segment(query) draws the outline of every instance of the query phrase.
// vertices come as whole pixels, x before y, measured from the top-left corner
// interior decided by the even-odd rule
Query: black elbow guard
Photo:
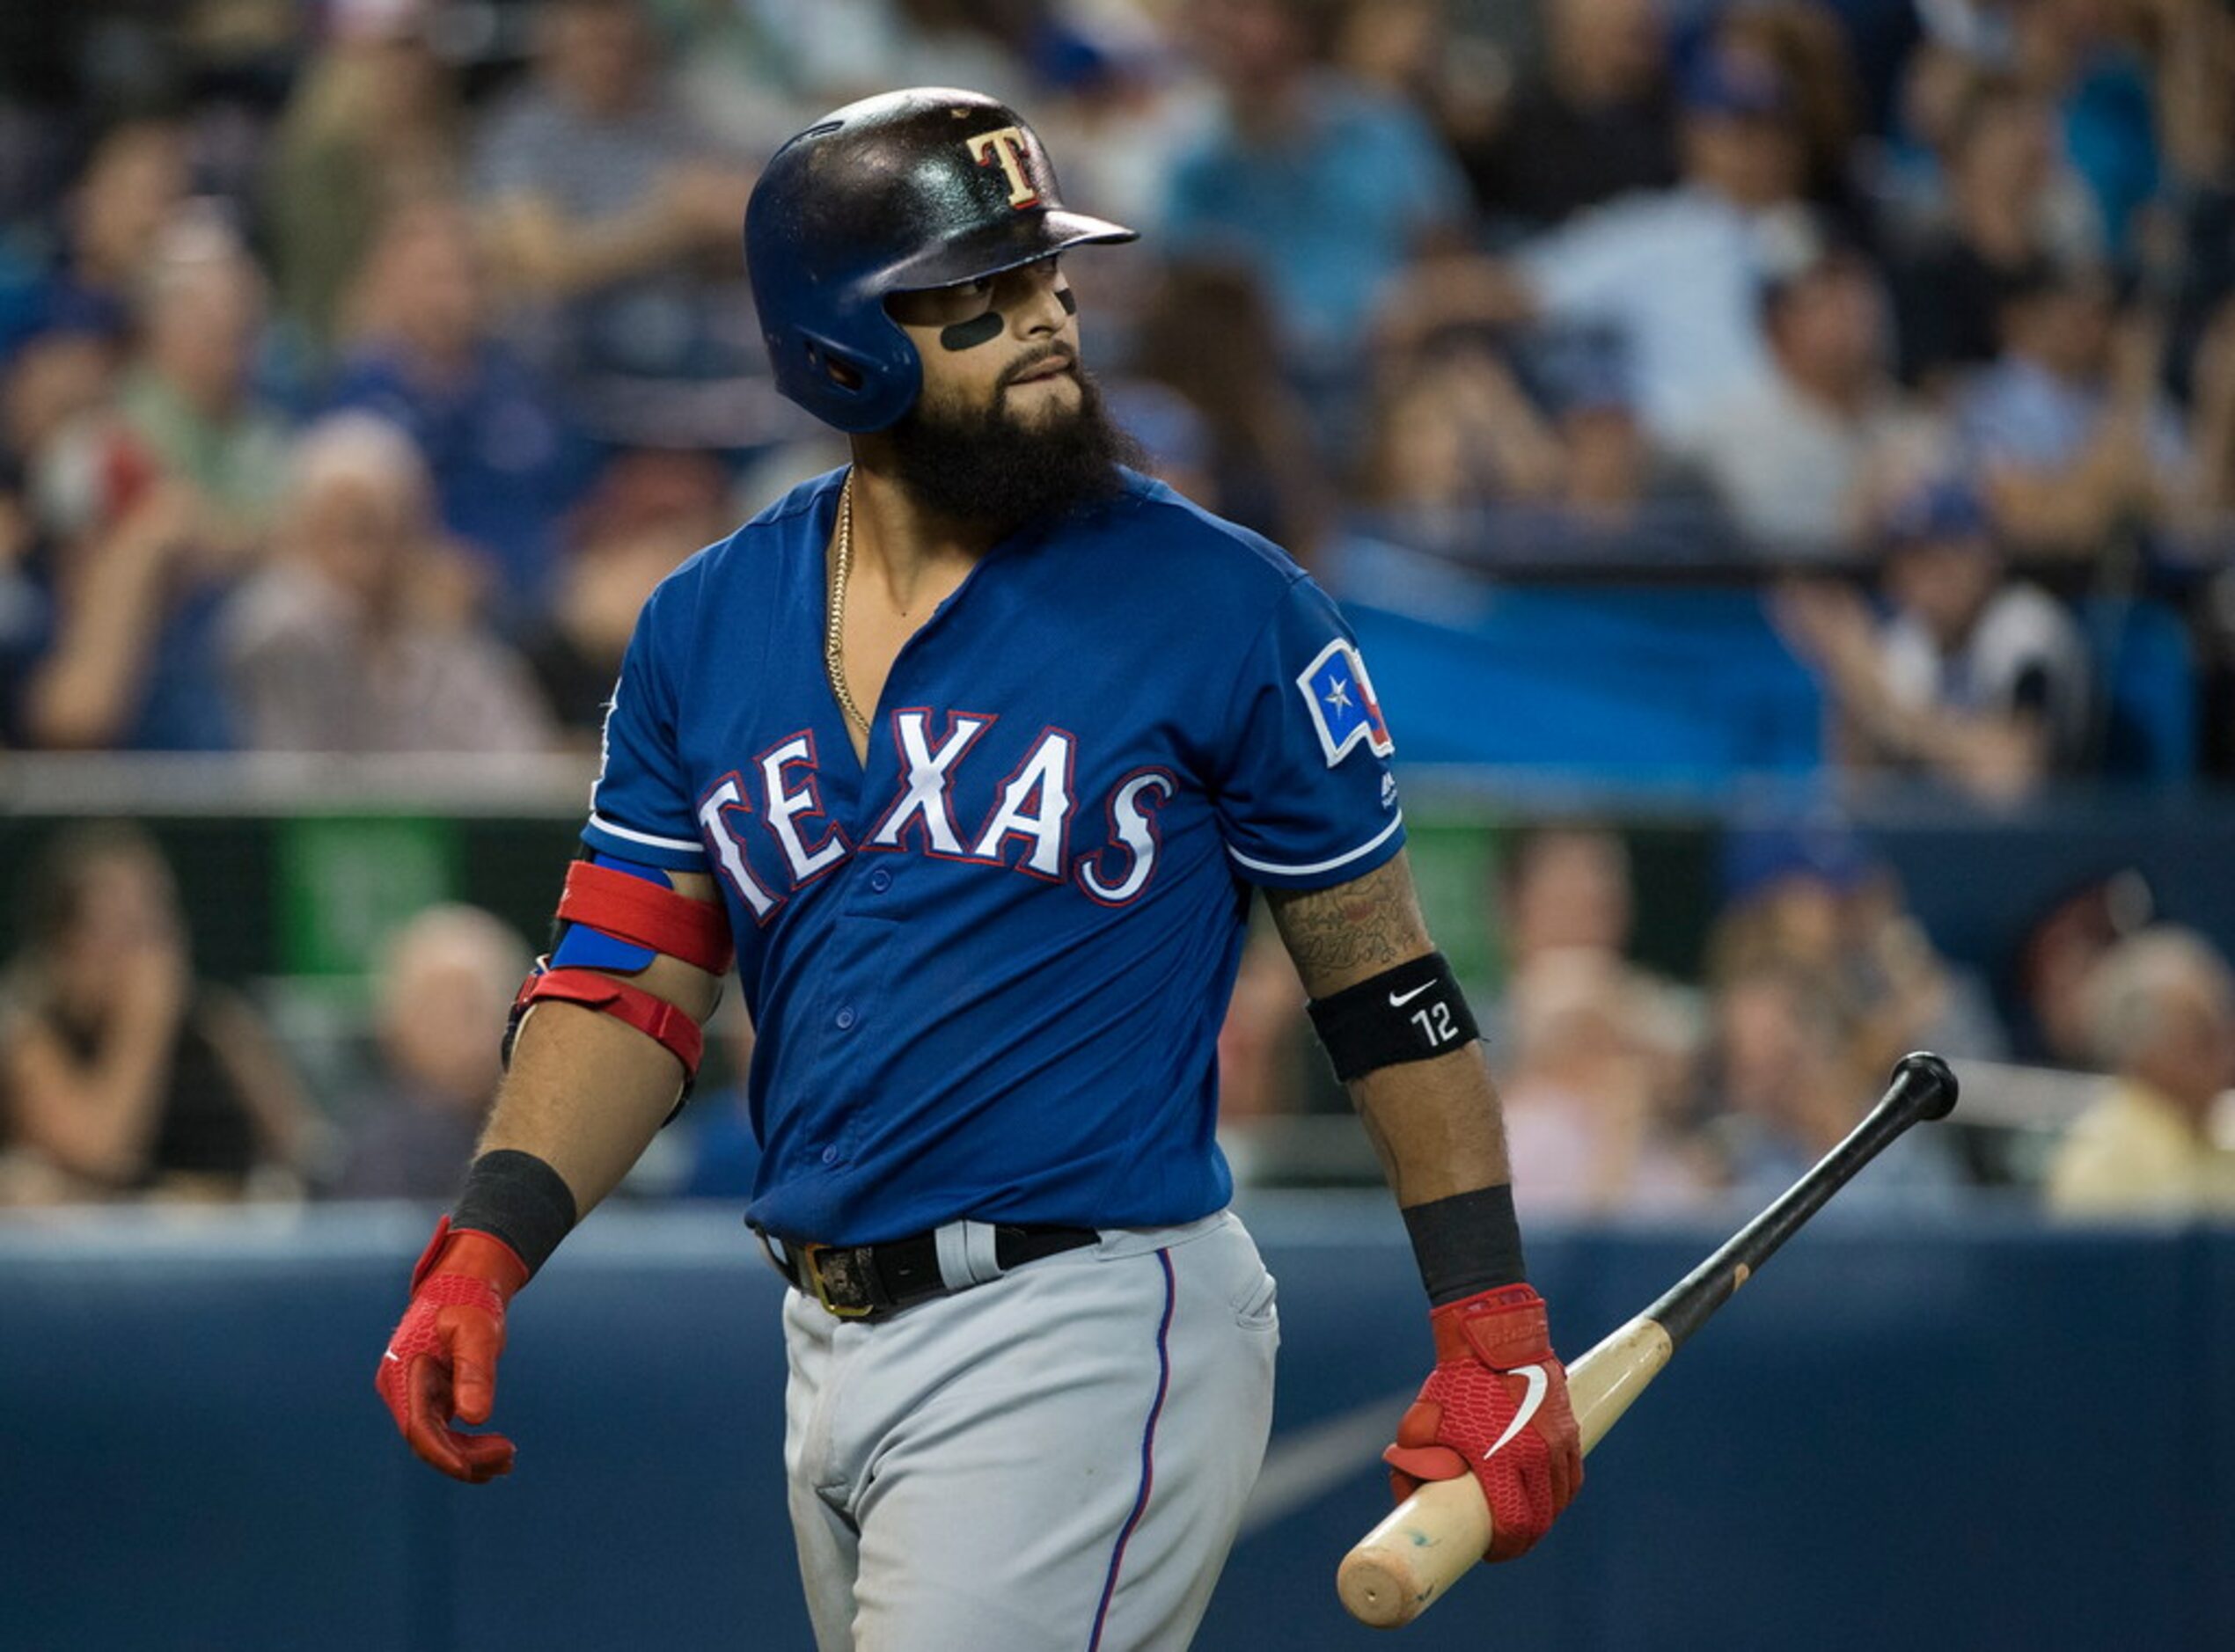
[[[1308,1005],[1310,1016],[1339,1079],[1348,1082],[1386,1066],[1440,1056],[1479,1038],[1479,1030],[1465,997],[1443,954],[1436,952],[1399,965]]]

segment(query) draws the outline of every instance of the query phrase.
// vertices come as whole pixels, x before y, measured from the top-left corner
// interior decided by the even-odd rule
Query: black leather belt
[[[852,1247],[783,1241],[781,1251],[763,1234],[763,1244],[773,1266],[793,1286],[815,1297],[830,1312],[840,1318],[864,1319],[896,1311],[916,1302],[967,1287],[949,1280],[942,1271],[937,1233],[929,1232],[891,1241]],[[994,1226],[994,1257],[1002,1274],[1031,1261],[1095,1243],[1101,1237],[1097,1230],[1041,1224]]]

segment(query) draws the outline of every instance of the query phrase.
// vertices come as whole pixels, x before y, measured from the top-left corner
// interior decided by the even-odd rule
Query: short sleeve
[[[1389,768],[1393,745],[1357,642],[1331,601],[1308,578],[1297,578],[1250,644],[1230,699],[1213,800],[1228,853],[1247,881],[1271,887],[1310,889],[1351,881],[1391,859],[1403,845],[1403,832],[1396,781]]]
[[[673,870],[701,870],[706,859],[675,737],[675,698],[662,660],[659,592],[641,612],[605,719],[598,777],[593,790],[591,814],[582,835],[585,844],[614,856]]]

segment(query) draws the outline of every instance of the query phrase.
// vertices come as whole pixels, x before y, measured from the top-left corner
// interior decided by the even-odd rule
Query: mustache
[[[1076,373],[1078,363],[1077,352],[1070,344],[1056,342],[1035,350],[1020,358],[1002,371],[996,382],[996,391],[1004,391],[1023,375],[1032,372],[1052,360],[1060,359],[1066,362],[1067,370]]]

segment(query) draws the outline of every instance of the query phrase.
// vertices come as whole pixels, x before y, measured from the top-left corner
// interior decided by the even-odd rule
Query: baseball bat
[[[1652,1305],[1587,1351],[1569,1371],[1569,1392],[1584,1453],[1593,1449],[1682,1346],[1762,1264],[1844,1184],[1913,1123],[1946,1116],[1957,1102],[1958,1082],[1943,1059],[1918,1051],[1902,1057],[1880,1100],[1850,1135],[1781,1195]],[[1478,1482],[1471,1473],[1422,1485],[1351,1550],[1338,1569],[1337,1591],[1351,1615],[1371,1626],[1396,1627],[1413,1620],[1481,1559],[1491,1540],[1491,1519]]]

